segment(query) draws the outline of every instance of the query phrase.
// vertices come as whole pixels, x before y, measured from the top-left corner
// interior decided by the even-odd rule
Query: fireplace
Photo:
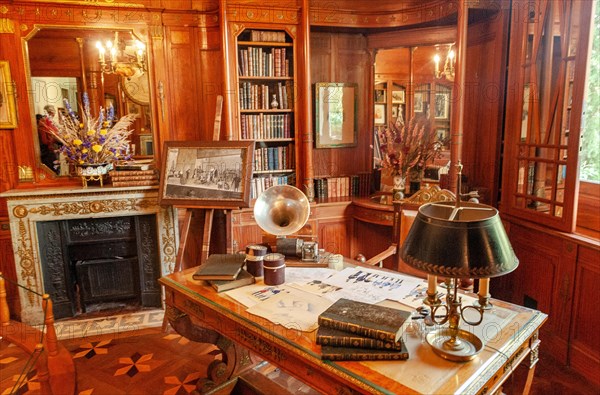
[[[173,271],[178,243],[177,220],[174,207],[159,207],[157,186],[139,186],[135,187],[74,188],[70,187],[6,191],[1,194],[7,201],[17,278],[20,285],[32,291],[19,290],[21,310],[20,320],[31,325],[39,324],[43,319],[40,294],[48,293],[53,299],[55,317],[68,317],[112,305],[149,306],[160,306],[163,299],[157,278]]]
[[[160,290],[157,280],[160,275],[155,214],[135,216],[77,219],[59,221],[46,221],[37,223],[37,230],[41,264],[46,293],[50,295],[54,303],[55,319],[70,317],[84,313],[120,307],[157,307],[161,305]]]

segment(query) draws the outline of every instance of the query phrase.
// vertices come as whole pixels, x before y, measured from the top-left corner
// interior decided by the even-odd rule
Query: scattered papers
[[[290,329],[294,329],[302,331],[314,331],[318,326],[318,316],[329,307],[332,303],[328,300],[310,293],[290,288],[285,292],[281,292],[268,298],[268,299],[249,308],[247,312],[267,319],[270,321]]]
[[[247,307],[251,307],[258,303],[266,301],[273,296],[283,292],[289,292],[288,287],[284,286],[268,286],[261,282],[251,285],[250,285],[224,292],[225,294]]]
[[[404,298],[416,287],[423,281],[421,279],[408,276],[397,273],[393,273],[356,267],[357,268],[347,268],[322,281],[330,284],[342,288],[344,293],[350,296],[343,296],[352,300],[356,300],[371,303],[376,303],[386,299],[399,301]],[[336,296],[333,294],[328,294],[327,297]]]

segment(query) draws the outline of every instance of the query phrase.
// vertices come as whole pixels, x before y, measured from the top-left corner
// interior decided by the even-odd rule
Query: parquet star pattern
[[[61,339],[62,343],[73,355],[77,373],[77,395],[153,394],[180,395],[189,394],[196,390],[197,382],[206,378],[206,369],[218,353],[213,345],[192,342],[171,331],[163,333],[160,328],[150,328],[136,331],[73,339]],[[0,394],[36,395],[40,393],[40,387],[35,371],[29,372],[27,379],[19,389],[15,391],[14,387],[28,356],[17,347],[4,346],[0,351]]]

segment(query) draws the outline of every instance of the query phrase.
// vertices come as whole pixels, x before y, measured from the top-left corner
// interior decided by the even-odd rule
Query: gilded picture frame
[[[248,207],[250,199],[250,182],[252,175],[252,165],[254,149],[254,141],[168,141],[164,143],[159,192],[159,204],[190,208],[233,208]]]
[[[11,77],[9,61],[0,61],[0,129],[13,129],[17,127],[17,117],[15,97],[15,90],[13,81]]]
[[[357,145],[357,107],[358,85],[354,83],[315,83],[315,144],[316,148],[329,148],[352,147]]]

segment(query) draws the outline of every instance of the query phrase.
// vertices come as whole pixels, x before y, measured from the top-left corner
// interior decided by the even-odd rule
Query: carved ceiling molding
[[[455,15],[457,13],[459,1],[455,0],[450,1],[444,0],[429,2],[424,2],[416,6],[408,8],[395,10],[388,10],[381,12],[374,12],[371,10],[360,11],[348,9],[344,9],[337,7],[337,3],[330,4],[326,2],[321,6],[310,7],[310,21],[311,25],[320,26],[329,26],[363,28],[396,28],[433,22]]]

